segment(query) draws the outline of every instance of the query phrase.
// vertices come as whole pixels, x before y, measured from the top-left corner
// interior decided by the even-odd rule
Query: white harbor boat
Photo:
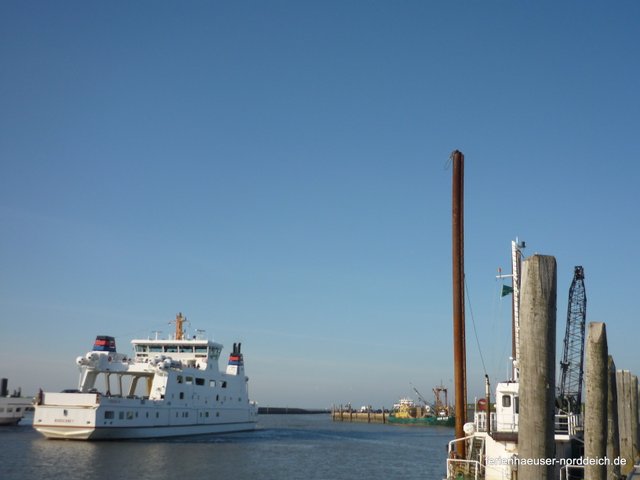
[[[20,390],[13,392],[13,394],[9,394],[8,389],[8,381],[5,377],[1,379],[0,396],[0,425],[14,425],[20,422],[20,421],[29,410],[33,408],[33,398],[30,398],[21,396]]]
[[[132,358],[116,351],[115,338],[107,336],[97,336],[93,350],[75,360],[81,370],[78,390],[40,393],[37,397],[33,424],[35,429],[47,438],[89,440],[147,438],[235,432],[255,429],[257,418],[257,404],[249,400],[248,385],[240,343],[234,344],[225,371],[219,371],[218,361],[223,345],[198,335],[187,339],[183,329],[185,318],[179,313],[176,318],[176,332],[173,338],[132,340],[134,353]]]
[[[520,283],[522,251],[525,245],[517,240],[512,243],[512,282],[513,344],[515,351],[513,359],[512,376],[509,380],[498,383],[495,390],[495,404],[488,408],[491,404],[486,397],[476,402],[473,422],[464,424],[464,437],[449,441],[446,480],[501,480],[517,478],[519,449],[518,442],[520,377],[519,373],[520,341],[519,335],[520,313]],[[545,460],[554,464],[556,478],[578,478],[569,475],[578,471],[578,467],[562,466],[572,465],[572,461],[581,455],[583,440],[583,427],[582,416],[575,413],[557,410],[554,416],[554,434],[555,458]],[[461,458],[456,453],[457,447],[461,442],[465,445],[466,456]],[[489,386],[487,382],[487,398]]]

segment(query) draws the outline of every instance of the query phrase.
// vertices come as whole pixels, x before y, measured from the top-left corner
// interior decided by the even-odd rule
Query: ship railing
[[[559,479],[562,480],[569,480],[580,479],[584,478],[584,465],[565,465],[560,468]]]
[[[554,424],[555,434],[563,434],[573,436],[577,435],[577,432],[582,430],[582,416],[575,414],[556,414]]]
[[[556,414],[554,421],[554,429],[556,434],[575,436],[582,430],[582,416],[575,414]],[[491,432],[501,431],[518,432],[518,421],[517,414],[500,415],[500,427],[498,430],[498,423],[496,413],[492,412],[490,415],[491,427]],[[486,412],[476,412],[474,415],[474,421],[477,432],[487,432],[487,416]]]
[[[481,461],[482,455],[479,456],[480,460],[476,459],[467,459],[457,458],[456,453],[456,444],[460,442],[466,442],[468,449],[473,448],[473,439],[476,437],[472,435],[450,441],[448,445],[447,472],[447,480],[456,480],[462,476],[465,480],[469,479],[478,480],[484,478],[484,466]]]
[[[486,412],[476,412],[474,415],[474,420],[475,426],[477,431],[482,432],[486,432],[487,428],[487,417]]]
[[[487,416],[486,412],[476,412],[474,415],[474,420],[476,431],[483,432],[487,432]],[[497,423],[495,411],[490,414],[491,427],[491,431],[497,431]]]
[[[447,480],[456,480],[460,478],[478,480],[483,479],[485,475],[481,474],[482,466],[477,460],[455,459],[447,459]]]

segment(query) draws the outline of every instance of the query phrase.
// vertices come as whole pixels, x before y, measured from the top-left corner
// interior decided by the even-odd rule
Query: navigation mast
[[[176,320],[170,323],[175,323],[176,327],[175,334],[175,340],[183,340],[184,338],[184,329],[183,325],[188,320],[183,315],[180,311],[176,316]]]
[[[521,267],[523,255],[522,251],[526,246],[524,241],[520,242],[517,237],[516,240],[511,242],[512,248],[512,275],[498,275],[497,279],[512,278],[512,286],[509,292],[508,287],[503,286],[503,291],[502,296],[512,293],[512,352],[511,356],[512,362],[512,380],[518,382],[519,378],[520,339],[519,338],[520,326],[519,322],[520,318],[520,307],[519,302],[520,298],[521,276]]]

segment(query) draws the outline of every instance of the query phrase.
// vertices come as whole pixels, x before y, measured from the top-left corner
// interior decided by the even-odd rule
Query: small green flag
[[[502,291],[501,296],[503,297],[513,293],[513,288],[506,285],[503,285],[502,287]]]

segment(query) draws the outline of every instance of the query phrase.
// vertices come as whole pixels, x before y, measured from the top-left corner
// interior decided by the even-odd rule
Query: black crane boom
[[[566,412],[580,414],[584,366],[584,344],[586,317],[586,307],[587,301],[584,283],[584,271],[582,266],[575,266],[574,271],[574,277],[569,291],[569,295],[566,330],[564,341],[563,357],[560,363],[561,371],[561,381],[559,387],[559,407]]]

